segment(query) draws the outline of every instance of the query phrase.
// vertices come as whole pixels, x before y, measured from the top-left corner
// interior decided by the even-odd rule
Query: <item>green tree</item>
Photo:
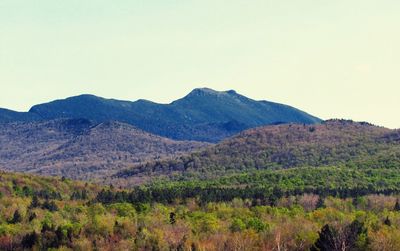
[[[257,232],[261,232],[267,229],[267,225],[258,218],[253,217],[251,218],[250,218],[247,224],[248,228],[250,228],[256,230]]]
[[[230,227],[230,230],[233,232],[238,232],[244,230],[246,228],[246,224],[240,219],[239,218],[235,218],[235,220],[234,218]]]

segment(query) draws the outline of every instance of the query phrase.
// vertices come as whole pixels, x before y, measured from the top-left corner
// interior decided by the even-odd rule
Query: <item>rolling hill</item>
[[[115,177],[119,179],[131,179],[138,180],[142,177],[151,175],[155,176],[164,175],[172,177],[174,173],[182,174],[187,177],[194,177],[204,179],[217,177],[235,173],[246,172],[254,170],[270,170],[300,167],[338,166],[380,168],[400,168],[400,131],[379,127],[370,124],[343,120],[330,120],[318,125],[301,125],[295,124],[268,126],[247,130],[214,146],[209,147],[201,151],[181,156],[177,158],[152,161],[120,172]]]
[[[46,175],[56,175],[79,179],[91,179],[109,175],[118,170],[146,161],[184,153],[206,146],[206,143],[183,141],[175,141],[145,132],[130,125],[119,122],[104,122],[98,124],[85,119],[60,119],[51,121],[33,122],[25,122],[0,124],[0,169],[7,170],[35,173]]]
[[[256,101],[239,94],[232,90],[221,92],[206,88],[200,88],[194,90],[184,97],[169,104],[160,104],[145,100],[139,100],[134,102],[103,98],[91,95],[82,95],[61,100],[57,100],[47,103],[33,106],[28,113],[13,113],[0,111],[0,122],[43,120],[48,120],[64,118],[84,118],[99,123],[112,120],[130,124],[145,131],[168,138],[179,140],[191,140],[211,142],[217,142],[246,129],[264,125],[286,123],[301,123],[310,124],[319,123],[321,120],[295,108],[286,105],[265,101]]]

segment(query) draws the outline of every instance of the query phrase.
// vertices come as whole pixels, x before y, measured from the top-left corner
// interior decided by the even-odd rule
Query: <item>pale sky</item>
[[[111,98],[130,100],[142,98],[164,103],[180,98],[196,87],[207,87],[219,90],[233,89],[251,98],[267,100],[289,104],[321,118],[346,118],[370,122],[392,128],[400,128],[400,0],[224,0],[157,0],[0,0],[0,107],[23,111],[35,104],[85,93]]]

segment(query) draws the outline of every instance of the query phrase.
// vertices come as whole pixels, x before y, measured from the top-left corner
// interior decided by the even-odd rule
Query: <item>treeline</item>
[[[127,202],[135,204],[156,202],[163,203],[172,203],[178,201],[184,201],[191,198],[196,198],[200,203],[232,201],[234,198],[249,199],[256,205],[274,205],[277,200],[283,197],[295,196],[305,194],[315,194],[323,197],[332,196],[342,198],[354,198],[370,194],[382,194],[387,195],[400,194],[400,173],[395,169],[356,169],[329,167],[323,168],[306,168],[272,171],[259,171],[237,175],[233,175],[211,180],[176,181],[178,182],[161,181],[146,186],[136,187],[129,191],[120,191],[103,189],[97,196],[95,201],[104,203]]]
[[[45,199],[49,200],[50,199],[54,199],[61,200],[62,198],[61,193],[59,192],[42,189],[40,190],[36,190],[33,188],[25,185],[21,187],[17,184],[16,180],[13,180],[13,189],[15,194],[19,196],[24,196],[31,197],[36,196]]]
[[[105,189],[99,192],[94,201],[106,204],[119,203],[126,202],[134,204],[149,203],[173,203],[179,201],[185,201],[193,198],[197,199],[200,203],[205,204],[209,202],[229,202],[236,198],[245,199],[249,199],[253,201],[253,205],[275,205],[276,201],[284,197],[294,196],[306,194],[315,194],[323,197],[330,196],[341,198],[353,198],[376,193],[388,195],[400,194],[400,189],[381,189],[377,192],[373,187],[345,188],[330,189],[325,187],[315,188],[296,189],[289,191],[284,191],[278,187],[274,187],[273,189],[256,187],[234,188],[212,187],[201,187],[195,186],[191,187],[143,188],[134,188],[131,192],[123,191],[113,191]]]

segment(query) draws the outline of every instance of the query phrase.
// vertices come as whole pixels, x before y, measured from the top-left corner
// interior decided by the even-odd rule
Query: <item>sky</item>
[[[127,100],[147,99],[165,104],[184,96],[196,87],[208,87],[219,91],[232,89],[253,99],[274,101],[291,105],[323,119],[342,118],[364,121],[391,128],[400,128],[400,14],[400,1],[396,0],[218,0],[117,0],[0,0],[0,107],[26,112],[32,105],[80,94],[92,94],[108,98]]]

